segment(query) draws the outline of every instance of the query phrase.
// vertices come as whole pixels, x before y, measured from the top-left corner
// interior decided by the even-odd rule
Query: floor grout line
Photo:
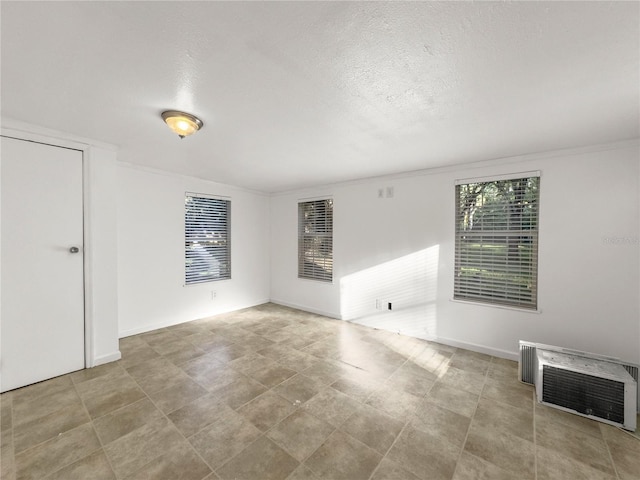
[[[613,456],[610,449],[609,444],[606,439],[603,430],[604,426],[603,425],[599,425],[599,429],[606,447],[608,455],[609,461],[610,461],[614,471],[615,476],[617,480],[621,480],[621,477],[619,472],[613,459]]]
[[[212,472],[214,472],[214,470],[205,460],[200,454],[193,446],[191,443],[184,435],[168,417],[166,413],[161,409],[158,406],[150,396],[142,389],[138,383],[135,378],[131,377],[131,376],[127,371],[127,373],[136,383],[145,396],[160,413],[173,429],[178,432],[178,433],[185,441],[193,451],[204,463],[211,471],[201,478],[205,478]],[[161,456],[166,453],[165,451],[163,454],[159,455],[141,467],[143,468],[156,460]],[[133,405],[130,404],[126,406]],[[130,431],[127,435],[131,433]]]
[[[465,448],[473,423],[480,401],[482,397],[482,392],[484,389],[487,381],[488,375],[488,368],[484,375],[483,385],[478,396],[473,412],[470,418],[469,424],[457,458],[456,463],[453,474],[454,477],[460,465],[460,461],[465,450]],[[490,369],[490,363],[489,366]]]
[[[98,441],[100,447],[97,451],[101,450],[106,459],[109,466],[113,474],[114,478],[118,478],[117,477],[115,470],[105,450],[104,449],[104,445],[96,429],[92,418],[83,398],[78,390],[77,386],[70,375],[70,381],[73,387],[75,392],[79,399],[89,420],[92,430]],[[77,460],[77,462],[95,453],[95,452],[90,453],[81,459]],[[62,470],[62,469],[67,467],[66,466],[48,475],[49,477],[58,471]],[[68,465],[71,465],[76,462],[73,462]]]
[[[434,370],[436,378],[430,384],[428,389],[415,391],[426,391],[417,395],[407,391],[421,400],[418,406],[405,416],[404,412],[396,411],[396,406],[391,405],[387,407],[380,403],[386,395],[379,393],[389,389],[405,392],[412,384],[402,382],[413,381],[411,375],[407,377],[397,376],[398,382],[393,381],[394,377],[410,365],[415,365],[422,369],[434,373],[429,368],[433,367],[435,358],[428,355],[430,342],[425,341],[424,347],[420,342],[417,343],[397,338],[391,334],[377,333],[382,331],[375,330],[369,333],[363,334],[358,330],[355,335],[348,334],[347,337],[352,336],[354,341],[363,343],[362,351],[375,356],[377,352],[394,352],[398,353],[406,347],[412,351],[403,356],[402,363],[392,355],[387,355],[383,357],[376,357],[377,361],[383,362],[378,365],[373,366],[369,370],[366,365],[366,357],[352,356],[353,362],[343,355],[331,355],[317,356],[304,350],[314,345],[322,345],[317,353],[328,353],[334,350],[333,346],[345,331],[342,327],[336,329],[337,323],[323,329],[312,329],[310,335],[321,336],[321,337],[299,348],[284,344],[288,338],[283,339],[279,342],[271,340],[261,334],[255,333],[251,328],[262,325],[261,320],[255,320],[248,314],[242,317],[238,317],[235,321],[228,321],[223,324],[203,323],[201,319],[197,330],[188,335],[177,334],[171,330],[172,326],[156,331],[155,335],[151,332],[144,332],[139,339],[139,346],[152,350],[157,356],[146,359],[136,360],[132,363],[116,362],[117,367],[100,376],[76,383],[71,376],[69,380],[76,396],[80,399],[84,413],[88,416],[91,428],[98,441],[99,448],[76,460],[59,468],[54,472],[49,472],[47,478],[59,471],[85,459],[100,450],[105,457],[111,472],[117,480],[122,480],[116,473],[112,460],[106,452],[106,446],[98,433],[95,422],[109,415],[130,407],[142,401],[149,401],[155,410],[159,411],[161,417],[173,431],[177,431],[179,436],[174,439],[178,441],[165,449],[164,445],[158,450],[160,453],[136,471],[147,467],[152,463],[157,462],[159,458],[172,452],[175,445],[184,441],[192,453],[207,466],[210,471],[205,477],[217,478],[219,470],[227,465],[253,445],[264,437],[275,443],[280,448],[296,460],[297,465],[287,478],[302,466],[315,475],[320,475],[305,463],[337,432],[340,432],[351,440],[355,441],[354,445],[361,445],[376,454],[380,459],[368,476],[369,479],[373,479],[385,460],[391,461],[389,454],[399,443],[402,436],[406,434],[409,428],[416,428],[411,424],[423,402],[429,401],[429,397],[435,386],[440,383],[451,388],[455,389],[460,380],[468,377],[467,373],[477,375],[473,357],[462,355],[465,350],[459,349],[440,353],[447,358],[446,365],[466,373],[460,377],[454,377],[455,382],[446,383],[442,378],[444,374],[442,365],[437,366]],[[216,405],[219,403],[232,411],[254,427],[258,432],[257,437],[245,445],[241,445],[240,451],[223,460],[215,469],[204,458],[192,443],[190,439],[223,418],[221,417],[203,426],[196,423],[192,425],[199,427],[198,431],[187,437],[183,432],[169,417],[172,413],[190,405],[207,396],[211,396],[212,403]],[[179,399],[172,396],[166,400],[171,400],[170,405],[179,405],[177,409],[172,407],[172,412],[162,410],[159,406],[168,402],[157,403],[152,397],[155,393],[150,394],[142,388],[143,380],[151,375],[144,374],[137,379],[127,370],[154,359],[166,361],[175,366],[179,371],[180,376],[184,375],[185,383],[187,378],[203,389],[205,393],[192,398],[184,395]],[[212,353],[211,358],[217,360],[221,365],[215,365],[211,368],[218,368],[225,371],[230,369],[238,372],[239,378],[250,380],[252,385],[259,385],[266,390],[234,408],[227,404],[223,397],[216,398],[214,393],[234,383],[232,382],[212,389],[208,388],[193,376],[185,371],[182,366],[188,362],[202,357]],[[267,435],[276,429],[288,418],[301,410],[326,423],[332,427],[329,434],[323,439],[319,446],[310,453],[300,462],[287,449]],[[98,417],[94,418],[90,415],[85,399],[80,393],[82,383],[95,380],[98,386],[103,378],[112,374],[122,375],[131,380],[144,396],[128,404],[121,406]],[[396,420],[403,420],[402,426],[388,448],[383,452],[368,445],[343,429],[345,424],[352,416],[358,412],[360,407],[366,407]],[[452,476],[460,474],[461,463],[474,423],[477,419],[479,404],[483,398],[483,394],[490,384],[492,385],[491,395],[495,396],[500,393],[501,384],[508,386],[510,380],[507,374],[510,370],[507,364],[501,365],[495,357],[491,357],[483,374],[481,388],[477,398],[469,419],[468,426],[456,458],[453,450],[451,458],[455,458],[455,464]],[[296,407],[289,414],[281,418],[264,430],[256,426],[250,419],[238,411],[245,407],[269,393],[275,395]],[[357,403],[358,409],[353,410],[342,420],[338,422],[328,422],[323,417],[321,412],[311,412],[305,408],[319,393],[330,388],[347,397]],[[252,376],[249,372],[254,372],[253,368],[242,370],[235,368],[232,362],[254,353],[267,359],[271,365],[284,367],[295,372],[292,376],[284,379],[277,384],[270,386],[266,385]],[[275,388],[298,376],[311,379],[317,390],[312,397],[299,405],[294,404],[274,390]],[[278,322],[287,322],[274,330],[268,330],[270,336],[274,338],[281,338],[275,333],[291,326],[289,334],[291,339],[303,331],[305,326],[312,325],[306,317],[291,318],[287,316],[278,317],[276,313],[263,313],[262,315]],[[537,480],[540,475],[541,465],[538,458],[541,448],[538,444],[538,430],[543,427],[537,423],[548,420],[536,414],[536,398],[532,395],[531,402],[533,409],[532,417],[533,427],[533,479]],[[360,376],[350,377],[354,369],[364,372],[378,383],[369,385],[365,380],[361,389],[357,388],[351,393],[365,392],[366,396],[357,395],[358,399],[334,387],[334,383],[342,379],[346,379],[353,383],[360,384]],[[315,366],[317,360],[318,365],[327,364],[338,368],[339,375],[327,383],[308,376],[305,371]],[[171,342],[179,342],[184,343],[184,348],[191,348],[187,344],[203,352],[187,360],[177,363],[167,357],[178,354],[176,358],[180,358],[179,352],[173,351],[170,346]],[[235,345],[240,345],[240,347],[233,347],[233,356],[240,354],[241,340],[238,335],[243,332],[251,333],[251,338],[257,346],[248,348],[246,352],[230,361],[225,361],[224,354],[225,349]],[[208,351],[197,346],[194,342],[198,340],[200,334],[205,335],[211,334],[231,343]],[[289,360],[284,363],[280,363],[280,356],[276,359],[262,355],[258,352],[272,346],[275,347],[279,346],[292,352]],[[11,420],[11,442],[13,450],[12,455],[14,465],[15,475],[17,476],[17,465],[15,461],[15,440],[16,436],[15,421],[15,397],[9,395]],[[618,480],[624,475],[619,471],[613,457],[612,447],[605,438],[601,425],[599,429],[601,437],[605,444],[609,464],[613,467],[613,473]],[[589,431],[584,432],[569,422],[560,421],[556,422],[563,428],[575,429],[582,434],[589,435]],[[292,369],[289,365],[298,360],[307,362],[311,362],[307,368],[301,369],[296,368]],[[138,347],[136,342],[128,343],[129,355],[135,355]],[[493,462],[469,453],[475,459],[483,464],[496,466]],[[258,338],[264,338],[274,343],[264,348]],[[525,409],[523,403],[515,402],[520,406],[512,405],[510,400],[506,404],[511,407]],[[457,363],[455,367],[451,366],[459,353],[462,361]],[[469,412],[470,402],[465,404],[462,411]],[[65,433],[84,426],[87,423],[68,429]],[[375,402],[378,406],[366,404],[374,398],[376,398]],[[348,371],[340,371],[341,366],[349,366]],[[446,406],[434,403],[438,407],[450,411]],[[52,439],[48,439],[25,450],[38,446]],[[400,468],[410,471],[405,465],[401,463]],[[308,356],[304,358],[297,356],[298,352]],[[171,385],[158,390],[158,392],[171,388]],[[172,350],[170,353],[163,354],[159,351],[165,351]],[[391,409],[389,411],[381,409],[380,406]],[[572,457],[563,456],[568,459],[578,461]],[[255,371],[261,371],[258,363]],[[394,424],[394,429],[398,428],[401,424]],[[422,354],[427,354],[424,358],[420,361]],[[391,416],[389,412],[394,410],[395,414]],[[117,438],[119,439],[133,432],[128,433]],[[354,432],[362,438],[362,433]],[[510,471],[503,467],[498,467],[505,471]],[[197,389],[195,393],[200,394],[201,390]],[[473,380],[474,391],[477,386]],[[167,336],[165,338],[157,337],[159,335]],[[147,341],[151,341],[155,345],[150,345]],[[268,377],[264,377],[263,381],[268,381]],[[333,372],[326,377],[333,377]],[[372,445],[379,445],[379,443],[372,443]],[[185,325],[186,330],[191,328]],[[203,403],[206,408],[209,404]],[[224,329],[224,334],[219,332]],[[439,351],[434,347],[434,352]],[[519,400],[519,391],[518,396],[515,400]],[[526,451],[531,451],[529,446]],[[245,312],[251,312],[248,308]],[[141,352],[141,358],[145,355]],[[292,353],[297,351],[296,356]],[[194,337],[186,340],[190,336]],[[88,398],[86,392],[84,396]],[[183,400],[187,403],[182,404]],[[461,413],[453,412],[459,415]],[[228,314],[225,318],[229,318]],[[244,323],[248,321],[252,323]],[[399,398],[403,398],[400,394]]]

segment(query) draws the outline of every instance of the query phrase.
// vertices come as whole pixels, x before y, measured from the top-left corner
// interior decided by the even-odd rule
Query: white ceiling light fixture
[[[174,110],[170,110],[168,111],[164,111],[161,115],[166,124],[181,138],[188,136],[198,131],[203,127],[203,123],[200,119],[193,115],[188,113]]]

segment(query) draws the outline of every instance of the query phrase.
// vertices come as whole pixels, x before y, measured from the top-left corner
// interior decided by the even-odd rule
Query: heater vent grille
[[[537,354],[536,351],[536,346],[520,342],[520,360],[519,364],[520,376],[520,380],[524,383],[535,385],[536,365]]]
[[[639,382],[639,370],[638,366],[634,365],[623,365],[624,367],[632,377],[635,381],[637,385]],[[638,391],[637,398],[637,412],[640,413],[640,391]]]
[[[637,424],[636,412],[640,413],[640,389],[638,389],[639,365],[621,361],[617,358],[532,342],[519,341],[519,367],[518,375],[521,382],[535,386],[538,402],[576,414],[635,431]]]
[[[625,419],[624,396],[624,383],[604,378],[600,378],[589,375],[547,365],[543,365],[543,385],[542,398],[544,402],[564,407],[586,415],[593,416],[617,423],[623,424]]]

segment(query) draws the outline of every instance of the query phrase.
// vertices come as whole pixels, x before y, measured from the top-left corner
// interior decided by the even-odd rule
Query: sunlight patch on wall
[[[340,298],[342,319],[372,327],[422,338],[435,338],[437,334],[437,317],[436,312],[437,280],[439,257],[439,244],[342,277],[340,281]],[[391,303],[391,310],[387,307]]]

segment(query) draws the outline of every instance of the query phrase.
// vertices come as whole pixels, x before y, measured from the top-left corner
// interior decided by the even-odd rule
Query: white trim
[[[587,146],[562,149],[493,159],[488,159],[422,169],[392,174],[380,175],[360,178],[339,182],[320,184],[269,193],[273,197],[289,195],[303,195],[308,191],[323,189],[332,190],[338,187],[343,187],[369,184],[375,182],[387,182],[399,179],[436,175],[444,173],[452,173],[463,170],[468,171],[474,169],[480,169],[490,167],[497,167],[512,164],[519,164],[526,161],[534,161],[599,152],[615,150],[640,146],[640,139],[632,139],[623,141]]]
[[[515,173],[499,175],[470,178],[458,179],[455,180],[455,185],[460,185],[472,183],[483,183],[488,182],[510,180],[523,178],[536,177],[541,177],[541,171],[530,171],[528,172],[515,172]]]
[[[210,279],[208,280],[197,282],[186,284],[188,283],[183,282],[182,286],[185,288],[190,288],[213,283],[217,284],[220,282],[230,281],[234,280],[233,276],[228,278]]]
[[[94,321],[93,308],[94,304],[93,297],[93,261],[92,257],[93,251],[92,246],[90,204],[90,150],[88,146],[82,153],[83,163],[83,244],[84,291],[85,339],[85,368],[90,368],[96,366],[94,355]]]
[[[321,315],[338,320],[342,320],[342,319],[339,313],[330,312],[318,309],[302,306],[297,304],[275,299],[270,299],[269,302],[274,304],[283,306],[299,310],[310,313]]]
[[[175,178],[180,178],[189,181],[196,181],[208,183],[214,186],[241,192],[249,193],[262,196],[269,197],[271,194],[267,192],[256,190],[234,185],[214,181],[210,179],[163,170],[158,168],[139,165],[129,162],[121,161],[117,161],[117,166],[147,173]]]
[[[122,331],[119,331],[118,335],[119,339],[120,339],[140,334],[164,328],[176,325],[183,323],[187,323],[194,320],[186,320],[184,321],[179,321],[175,323],[165,322],[158,324],[147,325],[140,327],[135,328]]]
[[[331,279],[333,280],[326,280],[310,278],[297,276],[296,279],[300,281],[306,282],[310,282],[314,284],[322,284],[330,286],[336,284],[336,282],[334,278]],[[334,257],[334,261],[335,263],[335,259]]]
[[[100,356],[95,359],[94,358],[93,367],[94,367],[119,360],[122,358],[121,352],[120,351],[116,351],[109,354],[103,355]]]
[[[154,324],[148,324],[143,326],[121,331],[118,332],[118,338],[123,338],[136,335],[147,332],[160,329],[204,319],[232,312],[265,304],[271,301],[267,299],[265,300],[261,300],[254,304],[243,306],[236,306],[231,308],[219,310],[205,317],[201,317],[192,319],[172,321],[168,321]]]
[[[82,178],[83,200],[83,275],[84,331],[85,368],[90,368],[97,365],[94,355],[95,350],[93,302],[92,288],[93,284],[92,242],[90,226],[91,222],[90,213],[90,180],[91,148],[95,147],[113,150],[113,146],[72,136],[59,132],[17,121],[9,121],[8,123],[17,128],[0,128],[0,135],[22,140],[45,144],[50,146],[78,150],[82,152]],[[3,120],[3,125],[7,124],[7,120]]]
[[[476,301],[450,298],[449,300],[456,303],[465,304],[476,306],[489,307],[515,311],[522,313],[542,314],[542,309],[531,309],[523,307],[519,307],[485,302]]]
[[[485,346],[443,337],[437,337],[433,339],[426,339],[428,340],[454,347],[485,354],[495,357],[516,361],[519,361],[519,353]]]
[[[228,201],[232,200],[232,196],[217,195],[202,193],[195,192],[185,191],[185,197],[189,196],[190,197],[199,197],[217,200],[221,200]]]
[[[194,321],[195,320],[182,320],[175,322],[164,322],[156,324],[147,324],[147,325],[130,329],[121,331],[119,331],[118,335],[119,339],[120,339],[140,334],[156,330]],[[219,313],[227,313],[225,310]]]
[[[485,346],[481,345],[438,336],[408,335],[400,332],[401,335],[420,339],[445,345],[456,348],[460,348],[500,358],[516,361],[519,359],[519,353]],[[377,329],[387,331],[394,333],[398,333],[398,331],[380,326],[375,327],[359,323],[357,319],[345,320],[339,315],[328,312],[274,299],[269,302],[279,305],[317,314],[373,329]]]
[[[332,194],[328,194],[326,195],[322,195],[303,198],[299,198],[297,201],[298,203],[302,203],[314,201],[327,200],[334,200]]]
[[[114,151],[118,150],[116,145],[97,141],[78,136],[68,134],[64,132],[43,127],[12,119],[2,118],[2,125],[0,129],[3,135],[30,141],[47,144],[60,147],[84,150],[91,146]]]

